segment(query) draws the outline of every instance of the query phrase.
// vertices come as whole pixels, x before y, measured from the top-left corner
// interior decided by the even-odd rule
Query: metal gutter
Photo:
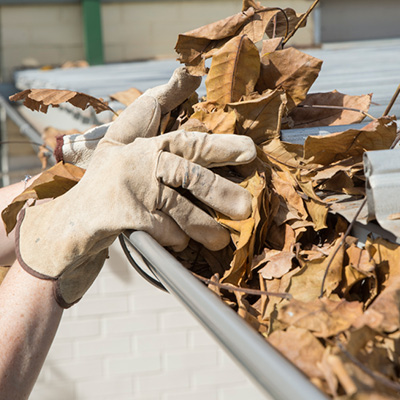
[[[138,230],[126,237],[129,247],[133,248],[132,256],[138,264],[145,262],[149,268],[159,279],[172,295],[176,297],[198,320],[203,326],[238,363],[263,392],[269,398],[277,400],[324,400],[328,398],[314,386],[303,373],[277,351],[240,317],[203,284],[199,281],[169,253],[147,234]]]

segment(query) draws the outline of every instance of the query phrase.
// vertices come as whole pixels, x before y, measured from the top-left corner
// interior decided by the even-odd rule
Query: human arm
[[[23,270],[16,260],[0,286],[0,386],[0,399],[11,399],[18,400],[27,399],[35,383],[55,335],[63,311],[54,299],[52,282],[48,280],[41,280],[34,277]]]

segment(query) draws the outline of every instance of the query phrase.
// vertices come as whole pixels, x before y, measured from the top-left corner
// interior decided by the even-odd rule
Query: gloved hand
[[[210,207],[234,219],[246,219],[251,213],[251,195],[240,186],[213,173],[209,168],[227,165],[236,165],[251,162],[256,156],[255,146],[249,137],[234,135],[213,135],[196,132],[177,131],[153,138],[136,138],[133,143],[123,145],[114,139],[113,133],[109,130],[96,149],[86,172],[80,182],[64,195],[44,204],[28,208],[21,215],[17,228],[17,254],[19,262],[29,272],[38,278],[55,280],[55,297],[62,307],[68,307],[80,299],[93,282],[100,270],[107,255],[107,249],[119,234],[126,229],[141,230],[150,233],[162,246],[171,246],[175,251],[183,250],[191,237],[213,251],[229,245],[230,234],[210,216],[174,189],[180,187],[187,190],[199,200]]]
[[[186,67],[183,66],[176,69],[173,74],[168,83],[147,90],[135,101],[127,107],[115,121],[90,129],[83,134],[65,135],[57,138],[57,144],[54,154],[57,162],[62,161],[70,163],[86,169],[94,151],[99,142],[104,136],[112,125],[114,132],[120,132],[123,137],[123,143],[127,143],[126,138],[129,137],[131,142],[138,137],[152,137],[157,135],[160,124],[161,116],[171,111],[185,101],[199,86],[201,82],[201,77],[192,76],[187,72]],[[115,139],[118,140],[117,134]]]

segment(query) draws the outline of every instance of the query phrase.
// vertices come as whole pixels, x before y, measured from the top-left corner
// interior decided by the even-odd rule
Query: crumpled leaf
[[[284,111],[286,103],[286,97],[284,92],[280,90],[274,91],[268,91],[260,95],[251,96],[248,100],[244,99],[238,102],[232,102],[227,105],[227,109],[235,111],[236,117],[238,122],[237,127],[239,134],[250,136],[257,145],[280,136],[281,121]]]
[[[33,111],[40,111],[46,114],[49,106],[57,107],[64,102],[68,102],[73,105],[84,110],[90,106],[94,108],[95,112],[99,113],[103,111],[110,111],[115,113],[102,99],[98,99],[92,96],[79,92],[67,90],[49,89],[28,89],[17,93],[9,97],[10,101],[16,101],[23,100],[24,105]]]
[[[8,235],[13,230],[16,224],[18,214],[28,200],[35,200],[58,197],[66,192],[74,186],[82,177],[85,171],[85,170],[72,164],[65,164],[61,162],[44,172],[28,187],[9,204],[2,212],[2,218]]]
[[[284,37],[291,33],[294,29],[302,17],[303,17],[304,13],[296,13],[296,11],[291,8],[284,8],[284,14],[281,12],[277,14],[276,21],[271,21],[267,27],[266,30],[267,35],[271,38],[276,37]],[[307,22],[307,18],[301,25],[300,28],[305,27]]]
[[[361,302],[348,302],[343,299],[339,301],[335,301],[325,298],[320,299],[316,299],[310,302],[304,302],[293,299],[279,310],[278,319],[286,324],[300,328],[306,329],[313,332],[315,336],[327,338],[335,335],[351,327],[354,321],[363,314],[363,306]]]
[[[362,155],[365,151],[387,149],[390,147],[396,136],[397,125],[389,118],[380,118],[360,130],[354,129],[350,129],[343,132],[334,133],[324,136],[308,136],[305,141],[304,148],[304,158],[313,163],[327,165],[345,158],[358,156]]]
[[[209,112],[203,109],[198,111],[197,111],[191,115],[190,120],[197,120],[202,123],[206,127],[208,132],[212,133],[225,134],[231,134],[235,133],[236,119],[234,111],[226,112],[222,109],[218,109],[213,112]]]
[[[128,106],[139,97],[142,93],[141,91],[137,89],[132,87],[124,91],[120,91],[113,94],[109,96],[111,100],[115,100],[125,105],[126,106]]]
[[[268,253],[267,251],[263,260],[267,264],[259,270],[259,272],[263,277],[265,279],[280,278],[289,271],[292,267],[292,260],[294,257],[294,253],[289,251],[284,251],[270,250]]]
[[[288,49],[279,50],[263,55],[261,59],[261,69],[260,76],[257,83],[256,88],[258,92],[262,92],[268,89],[273,89],[280,88],[284,89],[287,95],[288,102],[287,107],[290,110],[304,100],[308,91],[318,76],[320,70],[322,65],[322,61],[298,50],[294,48],[286,48]]]
[[[371,103],[372,94],[357,96],[351,96],[335,91],[324,93],[318,93],[308,94],[305,100],[300,103],[299,107],[293,108],[288,117],[292,120],[291,127],[296,128],[305,128],[322,126],[343,125],[359,123],[367,116],[361,112],[367,113]],[[341,109],[317,108],[312,108],[312,106],[331,106],[344,107]],[[345,108],[350,108],[355,110],[359,110],[363,112],[349,110]]]
[[[366,325],[377,331],[384,333],[390,333],[400,329],[400,312],[399,308],[400,300],[400,275],[391,280],[391,284],[381,292],[370,306],[354,325],[359,328],[360,326]]]
[[[260,65],[259,53],[256,47],[247,36],[243,35],[235,37],[225,44],[213,57],[209,73],[205,82],[207,93],[207,100],[222,105],[240,100],[241,97],[248,95],[252,92],[259,75]]]
[[[322,371],[317,367],[323,358],[324,348],[315,336],[305,329],[295,327],[291,327],[284,331],[280,330],[272,333],[268,338],[268,342],[271,344],[306,374],[310,378],[323,376]]]

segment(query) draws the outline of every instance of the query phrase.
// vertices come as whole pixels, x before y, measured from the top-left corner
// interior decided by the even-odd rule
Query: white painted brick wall
[[[94,285],[78,304],[65,311],[58,333],[32,394],[30,400],[185,400],[233,400],[247,398],[253,400],[265,399],[244,374],[223,351],[210,336],[174,297],[153,287],[137,274],[129,264],[117,243],[111,247],[110,257]]]

